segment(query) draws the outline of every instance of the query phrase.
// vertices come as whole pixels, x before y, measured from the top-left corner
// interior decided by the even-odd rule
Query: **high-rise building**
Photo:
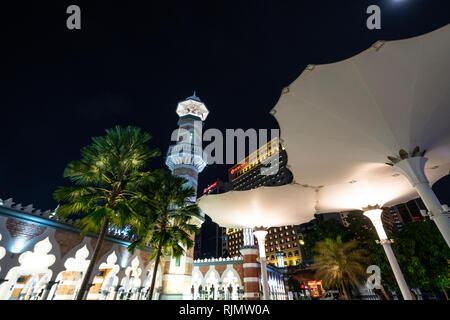
[[[248,156],[230,169],[228,173],[229,175],[229,180],[232,184],[233,190],[240,190],[238,191],[248,190],[264,186],[278,186],[288,184],[292,182],[293,176],[291,172],[287,167],[287,154],[284,148],[279,142],[278,138],[274,138],[265,145],[253,152]],[[261,168],[266,167],[269,163],[273,163],[277,165],[273,167],[274,172],[265,175],[261,174]]]
[[[228,173],[233,190],[243,191],[265,186],[278,186],[288,184],[292,182],[293,176],[291,172],[287,167],[287,154],[284,148],[280,143],[278,138],[274,138],[265,145],[254,151],[239,163],[231,168]],[[295,231],[293,226],[282,226],[284,227],[269,228],[266,243],[266,254],[267,262],[278,266],[278,262],[276,252],[284,252],[284,266],[300,264],[301,256]],[[238,229],[228,228],[226,232],[227,234],[227,250],[231,256],[236,256],[240,254],[240,249],[243,245],[243,229]],[[262,174],[261,169],[265,167],[270,174]],[[273,169],[268,169],[269,163]]]
[[[417,198],[404,203],[393,206],[383,208],[383,212],[382,217],[383,224],[387,232],[391,234],[394,232],[402,230],[405,223],[420,219],[422,219],[421,210],[427,210],[421,198]]]
[[[230,256],[227,254],[226,239],[226,229],[213,222],[207,214],[205,214],[205,221],[202,225],[200,232],[195,238],[194,259],[205,258],[217,258]],[[215,182],[204,188],[202,194],[220,194],[231,190],[231,183],[217,179]]]
[[[296,230],[295,231],[295,226],[291,225],[292,226],[273,227],[268,229],[268,233],[266,237],[266,252],[267,262],[275,265],[279,267],[292,266],[299,265],[302,260],[300,249],[299,241]],[[280,262],[278,260],[277,254],[283,253],[284,261],[284,265],[279,265]]]
[[[240,254],[240,249],[243,245],[243,229],[235,228],[226,228],[226,249],[228,254],[232,257],[239,256]]]

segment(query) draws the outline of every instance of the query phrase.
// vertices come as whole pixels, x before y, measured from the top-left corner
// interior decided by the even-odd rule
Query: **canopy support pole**
[[[430,218],[434,221],[449,247],[450,247],[450,218],[445,214],[448,214],[441,204],[431,187],[424,171],[425,164],[428,159],[421,156],[417,156],[404,159],[398,162],[393,165],[393,170],[405,176],[416,190],[427,208],[431,212]]]
[[[267,265],[266,261],[265,242],[265,238],[267,234],[268,233],[266,228],[260,227],[262,228],[254,228],[253,234],[258,239],[259,254],[261,269],[261,278],[263,293],[263,299],[261,300],[270,300],[269,291],[268,281],[267,276]]]
[[[380,209],[378,205],[373,207],[369,206],[363,209],[364,211],[364,215],[370,219],[373,224],[380,239],[381,240],[376,242],[382,244],[395,277],[398,285],[403,296],[404,300],[413,300],[411,293],[403,275],[393,251],[391,245],[392,240],[388,239],[383,226],[381,218],[382,209]]]

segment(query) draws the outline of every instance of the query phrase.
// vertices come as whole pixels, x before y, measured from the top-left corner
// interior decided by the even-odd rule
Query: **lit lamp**
[[[370,219],[373,224],[380,239],[379,241],[377,240],[376,242],[382,245],[384,249],[397,282],[403,296],[404,300],[413,300],[411,294],[411,293],[402,273],[392,249],[391,244],[394,241],[389,239],[388,238],[383,227],[381,218],[382,210],[379,205],[372,206],[368,205],[370,206],[363,208],[364,215]]]
[[[270,300],[269,293],[269,288],[267,276],[267,268],[265,248],[265,238],[267,234],[268,233],[266,228],[262,227],[254,227],[253,232],[254,236],[256,237],[258,241],[259,251],[259,255],[261,267],[261,277],[263,292],[263,300]]]

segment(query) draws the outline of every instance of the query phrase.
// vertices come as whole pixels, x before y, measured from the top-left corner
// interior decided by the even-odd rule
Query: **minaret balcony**
[[[207,161],[203,155],[203,151],[202,147],[193,144],[187,143],[179,143],[169,147],[166,159],[166,165],[172,170],[177,165],[181,164],[194,166],[199,173],[206,167]]]

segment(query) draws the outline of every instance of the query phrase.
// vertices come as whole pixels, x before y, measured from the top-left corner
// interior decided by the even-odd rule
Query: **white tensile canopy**
[[[277,104],[271,112],[280,124],[281,140],[287,151],[289,168],[294,173],[294,182],[289,185],[274,187],[264,187],[247,191],[234,191],[222,194],[202,196],[198,201],[200,208],[221,226],[230,227],[278,226],[303,223],[313,218],[314,213],[360,209],[368,205],[388,206],[418,197],[417,193],[405,176],[394,172],[393,168],[386,164],[388,156],[398,156],[401,149],[411,152],[417,146],[426,151],[425,172],[431,184],[450,172],[450,64],[450,25],[424,35],[399,41],[378,42],[368,49],[346,60],[324,65],[310,65],[282,94]]]

